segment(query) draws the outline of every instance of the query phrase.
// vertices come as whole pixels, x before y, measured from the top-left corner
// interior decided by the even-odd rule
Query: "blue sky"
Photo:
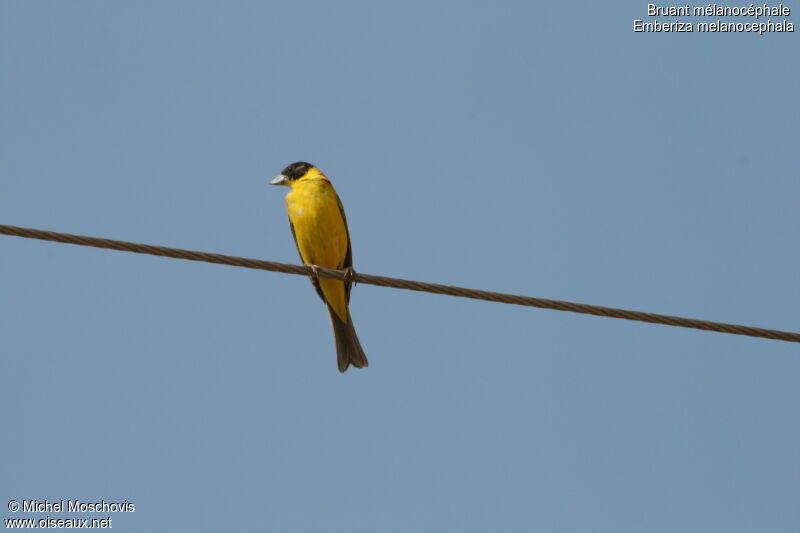
[[[632,20],[646,16],[646,2],[503,3],[451,2],[98,2],[4,2],[0,4],[0,223],[296,263],[283,203],[284,190],[265,185],[289,162],[308,159],[329,174],[347,209],[356,269],[361,272],[797,331],[799,198],[797,34],[633,34]],[[800,528],[800,429],[800,349],[794,344],[362,286],[353,291],[351,310],[371,367],[339,375],[327,315],[307,279],[291,276],[0,236],[0,398],[5,414],[0,443],[0,518],[41,516],[6,511],[8,499],[133,501],[136,512],[112,516],[121,531],[338,531],[789,532]]]

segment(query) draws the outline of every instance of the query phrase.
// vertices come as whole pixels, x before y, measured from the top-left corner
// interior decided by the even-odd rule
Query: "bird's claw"
[[[344,281],[348,283],[352,283],[353,286],[357,285],[356,272],[352,267],[346,267],[344,270]]]
[[[319,279],[319,266],[314,264],[309,264],[307,265],[311,270],[311,277],[315,279]]]

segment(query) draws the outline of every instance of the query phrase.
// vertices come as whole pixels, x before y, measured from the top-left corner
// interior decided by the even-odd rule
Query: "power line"
[[[494,292],[460,287],[356,273],[354,280],[359,283],[497,302],[601,316],[733,334],[793,342],[800,342],[800,333],[775,330],[643,312]],[[312,274],[311,267],[254,259],[136,243],[5,225],[0,225],[0,234],[138,253],[196,261],[206,262],[307,276]],[[318,276],[344,280],[345,272],[319,267]]]

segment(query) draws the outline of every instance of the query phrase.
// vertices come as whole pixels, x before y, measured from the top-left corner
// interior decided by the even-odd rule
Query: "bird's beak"
[[[289,180],[288,179],[285,175],[281,174],[272,180],[268,182],[269,184],[274,185],[284,185],[288,184]]]

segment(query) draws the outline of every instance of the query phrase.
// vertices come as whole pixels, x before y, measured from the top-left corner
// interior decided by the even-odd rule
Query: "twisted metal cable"
[[[775,330],[665,315],[563,301],[538,298],[423,282],[356,273],[354,280],[359,283],[511,304],[646,322],[681,327],[793,342],[800,342],[800,333]],[[206,262],[307,276],[312,274],[311,267],[254,259],[136,243],[5,225],[0,225],[0,234],[138,253],[196,261]],[[345,272],[319,267],[318,276],[344,280]]]

